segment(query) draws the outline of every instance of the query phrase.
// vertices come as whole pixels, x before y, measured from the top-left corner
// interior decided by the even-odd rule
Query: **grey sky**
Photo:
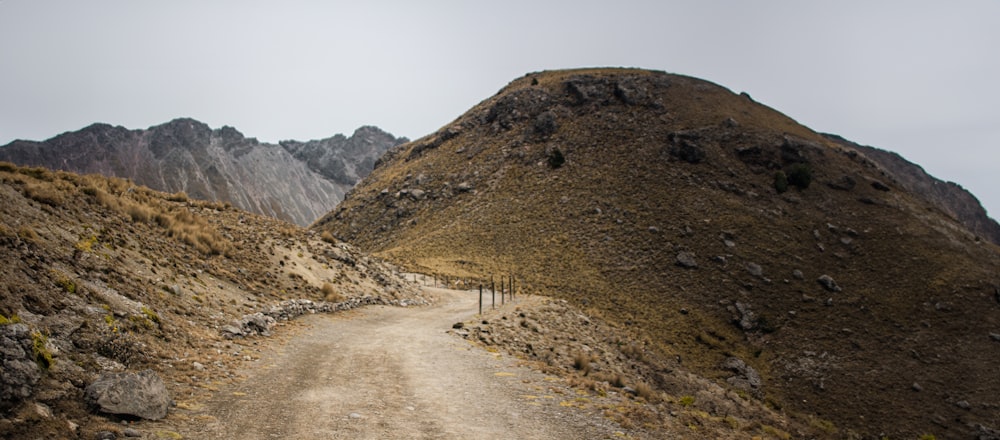
[[[0,0],[0,146],[18,138],[40,140],[99,121],[139,129],[180,117],[192,117],[215,127],[227,124],[263,141],[322,138],[374,124],[398,136],[421,137],[444,125],[515,78],[532,71],[589,66],[641,67],[700,77],[752,96],[815,130],[836,133],[854,141],[896,151],[941,179],[956,181],[976,194],[995,218],[1000,212],[1000,110],[1000,1],[579,1],[162,1],[100,1]]]

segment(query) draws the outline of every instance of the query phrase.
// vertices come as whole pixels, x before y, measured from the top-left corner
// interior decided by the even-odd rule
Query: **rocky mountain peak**
[[[905,184],[870,154],[827,138],[746,96],[701,79],[637,69],[585,69],[534,73],[518,79],[433,134],[393,148],[337,208],[313,227],[423,273],[490,281],[491,275],[512,273],[526,292],[555,297],[606,317],[644,347],[649,365],[662,361],[673,366],[630,377],[675,393],[680,376],[697,375],[747,399],[762,399],[792,417],[782,438],[859,437],[916,438],[931,431],[974,439],[979,426],[997,429],[1000,380],[993,370],[1000,313],[998,305],[1000,250]],[[558,357],[534,346],[511,351],[545,364]],[[731,414],[719,409],[735,402],[699,402],[693,395],[687,402],[708,414]],[[593,347],[575,347],[571,339],[559,343],[563,350],[590,353]]]
[[[127,178],[151,188],[168,192],[184,192],[191,198],[232,203],[236,207],[306,226],[335,206],[360,178],[370,171],[376,158],[389,148],[404,141],[376,127],[362,127],[350,138],[338,135],[323,140],[306,142],[286,141],[279,145],[261,143],[255,138],[247,138],[234,127],[224,126],[214,130],[206,124],[191,118],[179,118],[144,130],[131,130],[106,124],[94,124],[75,132],[68,132],[43,142],[18,141],[0,148],[0,159],[23,165],[44,167],[82,173],[94,173]]]

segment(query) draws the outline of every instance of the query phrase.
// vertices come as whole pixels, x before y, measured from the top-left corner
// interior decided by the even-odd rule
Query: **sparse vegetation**
[[[54,362],[51,351],[47,348],[48,339],[45,335],[37,331],[31,332],[33,353],[40,368],[47,370],[53,366]]]
[[[40,237],[37,233],[32,227],[26,225],[21,227],[18,231],[18,237],[27,242],[33,244],[38,244],[40,240]]]
[[[678,401],[678,404],[684,407],[688,407],[692,406],[695,402],[695,397],[690,395],[687,395],[680,397]]]
[[[64,198],[62,192],[58,191],[51,183],[29,183],[24,186],[24,190],[25,196],[41,203],[51,206],[58,206],[64,204]]]
[[[9,318],[0,313],[0,325],[8,325],[22,322],[19,316],[15,314],[11,315]]]
[[[77,287],[75,282],[67,275],[57,270],[53,269],[52,274],[54,281],[64,292],[72,294],[76,293]]]

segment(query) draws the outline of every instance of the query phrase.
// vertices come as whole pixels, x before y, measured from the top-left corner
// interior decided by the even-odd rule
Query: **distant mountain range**
[[[27,166],[37,166],[85,174],[93,173],[130,179],[134,182],[164,192],[184,192],[191,198],[232,203],[235,207],[306,226],[333,209],[356,183],[371,171],[377,158],[390,148],[408,141],[371,126],[360,127],[349,137],[339,134],[329,138],[304,142],[290,140],[274,145],[246,137],[233,127],[212,128],[197,120],[182,118],[145,129],[134,130],[106,124],[94,124],[77,131],[68,132],[41,142],[18,140],[0,148],[0,160]]]

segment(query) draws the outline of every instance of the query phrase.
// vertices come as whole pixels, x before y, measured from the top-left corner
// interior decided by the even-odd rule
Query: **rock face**
[[[169,394],[161,378],[151,370],[145,370],[139,373],[104,373],[94,382],[86,388],[85,396],[88,402],[97,407],[101,412],[124,415],[129,415],[157,421],[165,417],[171,402]]]
[[[78,131],[65,133],[43,142],[17,141],[0,148],[0,160],[26,166],[39,166],[84,174],[93,173],[125,178],[160,191],[175,193],[183,191],[191,198],[232,203],[239,208],[306,226],[333,208],[355,184],[372,169],[375,161],[384,151],[405,141],[375,127],[361,127],[349,138],[342,135],[308,142],[284,141],[277,145],[259,142],[254,138],[247,138],[234,128],[226,126],[214,130],[205,124],[191,119],[178,119],[142,131],[102,124],[94,124]]]
[[[1000,244],[1000,224],[989,216],[976,197],[955,182],[944,182],[926,173],[922,167],[907,160],[896,153],[869,146],[864,146],[847,140],[837,135],[825,134],[824,137],[856,150],[876,163],[891,175],[900,186],[921,197],[958,220],[970,231],[995,244]],[[880,182],[872,182],[877,188],[886,186]]]
[[[28,327],[23,324],[14,324],[10,325],[0,325],[0,355],[2,355],[0,374],[0,409],[7,407],[31,395],[33,389],[40,378],[40,369],[34,360],[32,345],[32,338]]]

